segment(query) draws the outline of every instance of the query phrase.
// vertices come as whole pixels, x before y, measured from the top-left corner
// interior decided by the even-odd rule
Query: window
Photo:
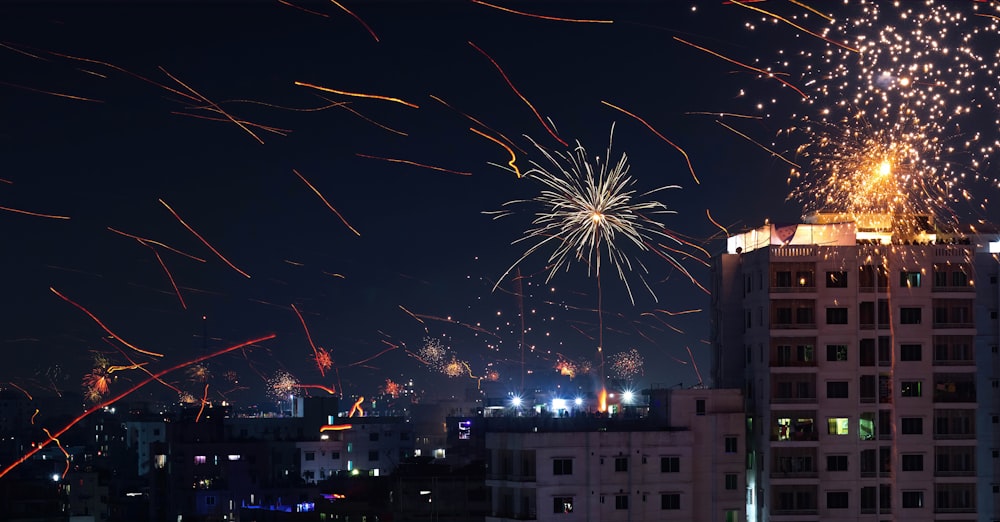
[[[377,450],[373,450],[368,452],[368,460],[371,461],[378,461],[379,459],[379,453]]]
[[[917,288],[921,286],[921,272],[916,272],[900,271],[900,286],[902,287]]]
[[[862,487],[860,492],[861,494],[861,513],[874,513],[876,508],[876,487]]]
[[[374,442],[379,440],[379,433],[377,432],[371,432],[369,435],[369,440]]]
[[[204,497],[205,505],[209,506],[213,506],[216,505],[216,497],[211,495]]]
[[[665,456],[661,458],[661,472],[675,473],[679,472],[680,464],[680,456]]]
[[[629,499],[628,495],[615,495],[615,510],[629,510]]]
[[[628,471],[628,457],[615,457],[615,472],[624,472]]]
[[[827,418],[828,426],[828,435],[849,435],[849,419],[845,417],[831,417]]]
[[[847,308],[843,307],[832,307],[826,309],[826,320],[827,324],[848,324],[848,317]]]
[[[848,459],[847,455],[829,455],[826,457],[827,463],[827,471],[848,471]]]
[[[738,522],[739,518],[739,510],[725,510],[725,522]]]
[[[738,475],[734,473],[726,473],[724,478],[725,490],[734,490],[738,489]]]
[[[826,272],[826,288],[847,288],[848,284],[847,277],[847,272]]]
[[[801,345],[796,345],[796,353],[798,362],[812,362],[814,359],[814,350],[813,345],[809,344],[805,344]]]
[[[335,460],[339,460],[340,458],[340,452],[338,451],[334,451],[329,455],[331,455],[331,459]]]
[[[915,307],[902,307],[900,310],[900,324],[921,324],[921,308]]]
[[[827,381],[827,398],[848,398],[848,381]]]
[[[313,451],[306,451],[308,452],[304,452],[304,460],[307,461],[314,461],[315,459],[315,452]]]
[[[902,508],[920,508],[924,507],[924,496],[923,491],[902,491]]]
[[[922,397],[922,385],[921,381],[901,381],[901,396],[906,397]]]
[[[792,275],[790,271],[779,271],[775,273],[775,282],[774,286],[778,288],[788,288],[792,286]]]
[[[849,496],[847,491],[829,491],[827,494],[827,508],[834,509],[844,509],[848,508],[849,500]]]
[[[833,362],[848,361],[848,349],[847,345],[827,345],[827,362]]]
[[[904,454],[901,456],[902,466],[902,471],[923,471],[923,454]]]
[[[725,453],[729,454],[738,453],[738,437],[734,436],[725,436],[724,443]]]
[[[573,512],[573,505],[574,497],[570,496],[563,496],[559,497],[553,497],[553,513],[561,513],[568,514]]]
[[[573,461],[571,458],[554,458],[553,461],[553,475],[571,475],[573,466],[572,467]]]
[[[920,417],[903,417],[901,420],[901,428],[902,434],[922,434],[922,423],[923,419]]]
[[[662,493],[661,496],[661,509],[666,510],[680,510],[680,493]]]
[[[921,361],[921,344],[902,344],[900,347],[900,361]]]
[[[696,415],[701,416],[705,415],[706,411],[706,401],[703,399],[696,399]]]
[[[202,455],[199,455],[194,457],[194,463],[197,464],[204,464],[208,461],[207,460],[206,456]]]

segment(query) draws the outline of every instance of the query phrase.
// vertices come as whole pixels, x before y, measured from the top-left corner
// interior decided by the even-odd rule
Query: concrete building
[[[626,415],[611,417],[581,413],[566,416],[549,414],[513,417],[483,417],[488,456],[487,485],[491,490],[492,510],[486,521],[495,522],[514,520],[565,520],[568,514],[575,520],[626,521],[684,520],[691,521],[734,522],[745,519],[745,421],[742,396],[738,390],[663,390],[653,390],[647,415]]]
[[[751,522],[829,520],[971,521],[996,519],[997,415],[997,263],[993,253],[997,234],[940,234],[927,219],[911,232],[900,233],[889,216],[866,216],[856,221],[840,215],[818,214],[790,226],[770,224],[728,238],[727,251],[714,259],[712,332],[715,349],[713,372],[715,386],[744,388],[748,421],[748,518]]]

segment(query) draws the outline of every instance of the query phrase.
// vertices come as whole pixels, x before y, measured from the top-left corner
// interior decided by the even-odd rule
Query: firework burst
[[[928,215],[945,224],[953,223],[954,203],[974,200],[966,182],[985,179],[979,174],[1000,142],[975,130],[987,128],[994,134],[999,123],[996,112],[1000,55],[998,45],[1000,4],[925,0],[918,2],[876,2],[863,0],[843,4],[836,18],[830,16],[822,35],[824,44],[820,50],[804,48],[790,58],[782,57],[782,67],[801,67],[807,110],[792,116],[796,123],[786,131],[803,136],[806,143],[797,149],[808,164],[792,170],[790,198],[802,202],[805,211],[831,211],[858,214],[882,213],[896,216],[898,227],[918,215]]]
[[[269,395],[277,402],[281,402],[287,400],[289,395],[295,393],[300,390],[300,383],[293,375],[283,370],[279,370],[272,378],[267,381]]]
[[[643,368],[644,360],[639,351],[633,348],[626,351],[614,354],[611,358],[612,362],[611,366],[612,370],[617,377],[626,381],[631,381],[636,377],[643,375]]]
[[[629,244],[641,251],[650,251],[655,238],[682,244],[651,216],[674,213],[658,200],[641,201],[637,199],[665,189],[680,188],[675,185],[661,187],[640,195],[636,195],[635,180],[629,174],[627,156],[623,153],[616,162],[612,160],[613,125],[604,162],[598,156],[591,162],[586,150],[579,142],[571,152],[566,153],[549,151],[532,140],[533,144],[554,168],[547,168],[533,161],[525,176],[540,181],[544,187],[538,197],[530,200],[514,200],[505,205],[528,203],[545,209],[536,213],[530,229],[514,243],[532,243],[525,252],[503,275],[497,285],[520,263],[532,254],[552,243],[554,248],[548,258],[549,268],[546,283],[560,270],[568,270],[573,261],[585,262],[589,274],[599,278],[603,261],[609,263],[623,282],[633,303],[634,299],[627,273],[634,272],[633,263],[640,269],[639,279],[651,295],[655,295],[643,276],[648,271],[642,262],[627,255],[619,243]],[[674,264],[681,267],[670,254],[660,252]],[[497,218],[509,215],[506,211],[492,213]]]

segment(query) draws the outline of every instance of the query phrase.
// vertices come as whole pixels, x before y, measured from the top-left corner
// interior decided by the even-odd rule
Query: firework
[[[643,374],[643,368],[644,360],[639,351],[633,348],[623,352],[614,354],[611,358],[612,362],[611,367],[616,376],[624,380],[629,381]]]
[[[401,385],[395,382],[390,379],[386,379],[384,386],[380,388],[380,392],[393,398],[398,398],[402,389]]]
[[[296,393],[300,389],[299,382],[295,377],[288,372],[283,370],[278,370],[272,378],[267,381],[269,395],[277,402],[281,402],[287,400],[289,395]]]
[[[928,215],[946,223],[952,221],[952,204],[974,198],[965,187],[967,179],[981,179],[979,171],[1000,143],[977,132],[989,118],[994,119],[991,131],[995,131],[1000,53],[986,54],[997,47],[998,20],[989,16],[975,16],[988,9],[1000,12],[1000,4],[926,0],[919,2],[875,3],[867,0],[845,5],[840,18],[827,17],[820,50],[804,48],[791,58],[782,57],[783,65],[801,66],[807,109],[793,116],[794,124],[786,131],[806,138],[798,152],[808,161],[806,167],[792,170],[790,198],[802,202],[806,211],[826,210],[851,214],[882,213],[908,219],[916,215]]]

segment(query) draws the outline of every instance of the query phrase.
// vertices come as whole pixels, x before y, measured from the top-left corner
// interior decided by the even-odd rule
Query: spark
[[[442,104],[480,126],[488,130],[505,141],[507,145],[513,148],[516,148],[523,153],[526,153],[522,148],[518,147],[515,143],[502,133],[484,123],[478,119],[468,114],[457,109],[442,99],[434,95],[429,95],[429,97]]]
[[[685,159],[689,170],[696,184],[701,184],[695,173],[688,154],[680,147],[664,136],[642,118],[618,106],[602,100],[601,103],[617,110],[625,114],[634,118],[643,124],[651,131],[682,154]]]
[[[198,412],[196,416],[195,423],[198,423],[206,405],[208,404],[207,398],[208,394],[209,384],[205,382],[203,396],[200,401],[201,405]]]
[[[175,371],[227,353],[275,338],[276,334],[269,334],[264,336],[240,343],[211,353],[192,360],[183,362],[156,373],[115,396],[98,404],[92,406],[73,419],[50,437],[54,439],[61,436],[67,431],[91,414],[115,403],[153,381]],[[36,445],[24,455],[0,469],[0,479],[4,476],[47,446],[49,441],[45,441]]]
[[[158,201],[189,231],[194,235],[218,257],[226,264],[245,277],[249,279],[250,275],[235,266],[191,227],[162,199]]]
[[[291,3],[284,0],[276,0],[281,4],[298,9],[304,12],[322,17],[329,18],[329,15],[319,12],[313,11],[308,9]]]
[[[585,19],[566,18],[542,15],[525,12],[512,9],[493,4],[480,0],[470,0],[474,3],[493,8],[498,10],[528,17],[537,18],[546,20],[579,23],[588,23],[609,24],[613,23],[613,20]]]
[[[365,400],[365,396],[360,396],[354,403],[350,409],[348,416],[348,418],[353,417],[356,413],[360,417],[364,417],[365,415],[364,411],[361,405]]]
[[[400,309],[404,311],[407,314],[422,324],[425,324],[423,320],[419,317],[401,305],[398,305]]]
[[[374,39],[377,42],[379,42],[379,38],[376,34],[367,23],[354,13],[335,0],[329,0],[338,7],[351,16],[363,26]]]
[[[325,391],[331,395],[336,395],[336,391],[335,388],[317,384],[299,384],[297,387],[305,389],[319,389]]]
[[[71,458],[69,454],[57,438],[53,436],[47,428],[42,428],[43,432],[48,436],[50,441],[55,442],[60,451],[64,454],[65,460],[65,466],[64,470],[61,475],[61,478],[64,480],[70,469],[70,462]]]
[[[138,240],[139,243],[151,249],[158,262],[163,269],[168,278],[171,285],[176,295],[180,302],[182,309],[186,310],[187,308],[186,304],[173,277],[162,258],[156,249],[141,240]]]
[[[517,178],[521,178],[522,174],[515,163],[516,157],[512,149],[504,143],[497,139],[474,128],[470,127],[469,130],[501,146],[511,155],[511,159],[509,160],[508,164],[517,177]]]
[[[726,227],[720,224],[714,219],[712,217],[710,213],[709,209],[706,208],[706,215],[709,221],[723,231],[726,237],[730,237],[731,235]]]
[[[550,126],[546,122],[531,103],[520,93],[500,66],[491,56],[472,42],[468,41],[469,45],[485,56],[494,66],[500,73],[508,85],[519,98],[527,105],[549,134],[561,144],[565,147],[569,146],[566,142],[562,140]]]
[[[780,78],[777,73],[772,72],[757,68],[738,61],[706,48],[692,43],[675,36],[673,39],[694,48],[739,66],[759,73],[769,78],[773,78],[784,85],[792,89],[804,98],[809,98],[802,90],[790,83]]]
[[[171,111],[171,114],[196,118],[211,121],[224,122],[231,121],[242,126],[253,127],[282,136],[287,136],[293,131],[290,129],[284,129],[251,122],[244,120],[237,120],[230,117],[222,118],[184,112],[175,111]],[[214,112],[218,112],[213,108],[207,108]]]
[[[360,153],[356,153],[356,156],[372,159],[375,159],[389,162],[405,164],[432,170],[450,173],[465,176],[470,176],[473,174],[469,172],[460,171],[424,164],[408,160],[375,156]]]
[[[356,235],[360,237],[360,233],[352,226],[345,219],[329,202],[310,182],[295,169],[292,169],[295,174],[312,190],[337,217],[341,220],[344,225]]]
[[[370,123],[383,129],[398,135],[404,136],[408,136],[408,133],[394,129],[376,121],[364,115],[358,111],[350,107],[346,103],[340,107],[348,111],[362,119]]]
[[[688,111],[683,114],[690,115],[708,115],[722,117],[730,117],[746,119],[755,119],[759,120],[763,119],[763,116],[755,115],[749,115],[736,113],[722,112],[700,111]]]
[[[187,253],[155,240],[135,235],[120,231],[111,227],[106,227],[109,231],[131,238],[135,239],[142,243],[147,244],[145,243],[156,245],[196,261],[203,263],[208,262],[204,259]]]
[[[419,108],[419,106],[415,104],[407,102],[398,98],[379,95],[359,93],[338,90],[304,82],[296,81],[293,83],[297,86],[301,86],[335,94],[346,96],[375,99],[398,103],[414,109]]]
[[[811,31],[782,17],[757,7],[749,5],[743,2],[733,0],[732,3],[740,6],[772,17],[812,36],[852,52],[859,53],[859,49],[854,48],[840,42],[835,41],[817,33]]]
[[[325,372],[332,364],[329,353],[324,350],[325,358],[321,358],[319,350],[314,343],[308,328],[301,313],[297,308],[293,302],[290,306],[300,321],[307,337],[309,344],[313,351],[316,362],[322,377],[325,377]]]
[[[208,104],[216,111],[224,116],[230,121],[238,126],[252,136],[259,144],[264,144],[264,141],[245,125],[226,112],[217,104],[201,94],[174,76],[169,73],[166,69],[161,66],[159,69],[167,76],[186,89],[203,102]]]
[[[0,81],[0,85],[4,85],[29,91],[44,94],[75,100],[100,103],[104,103],[104,101],[80,96],[45,90],[7,82],[3,81]]]
[[[0,206],[0,210],[27,215],[38,217],[53,219],[65,220],[69,220],[71,217],[66,216],[46,214],[34,212],[13,208],[2,206]]]
[[[115,339],[132,349],[143,354],[154,357],[163,357],[163,354],[153,352],[141,349],[128,342],[113,332],[99,319],[91,312],[81,305],[71,300],[52,287],[49,289],[60,298],[76,307],[82,311],[94,321],[106,332]]]
[[[823,18],[828,21],[833,22],[834,20],[833,18],[827,15],[816,9],[806,5],[797,0],[789,0],[790,2],[803,8]]]
[[[699,370],[696,362],[691,351],[690,347],[685,347],[688,352],[692,365],[695,371],[698,378],[698,383],[700,386],[703,382],[703,380]]]
[[[724,123],[716,119],[716,123],[717,123],[734,133],[742,137],[766,151],[770,153],[772,157],[776,157],[781,160],[791,165],[796,168],[802,168],[797,164],[789,160],[779,153],[772,150],[751,138],[747,135]]]

